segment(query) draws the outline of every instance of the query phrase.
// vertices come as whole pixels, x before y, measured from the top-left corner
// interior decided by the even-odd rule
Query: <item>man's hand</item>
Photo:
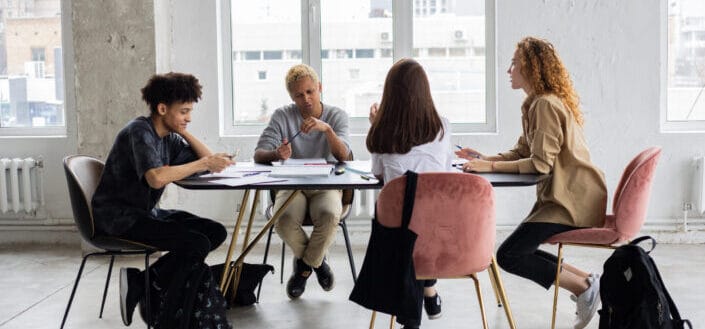
[[[291,148],[291,144],[289,143],[287,138],[282,139],[282,143],[275,151],[278,158],[278,159],[282,160],[286,160],[291,157],[292,150]]]
[[[203,161],[208,171],[215,173],[219,173],[229,166],[235,164],[235,163],[230,157],[223,153],[217,153],[217,154],[206,156],[202,158],[202,162]]]
[[[308,134],[309,132],[314,131],[326,132],[331,129],[332,129],[327,123],[317,119],[313,117],[307,117],[303,122],[300,128],[301,132]]]
[[[374,120],[378,111],[379,107],[378,103],[373,103],[370,108],[368,119],[371,124]]]

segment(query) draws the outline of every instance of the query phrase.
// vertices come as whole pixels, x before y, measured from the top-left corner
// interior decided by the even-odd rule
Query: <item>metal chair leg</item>
[[[68,303],[64,314],[60,329],[63,329],[75,294],[78,285],[87,259],[89,257],[94,254],[88,254],[84,256],[80,266],[79,269],[74,286],[73,287]]]
[[[562,254],[563,244],[559,243],[558,249],[557,260],[557,265],[555,282],[554,287],[554,295],[552,315],[551,329],[555,329],[556,320],[557,306],[559,287],[559,279],[561,270],[562,262]]]
[[[350,240],[347,227],[346,222],[341,220],[340,225],[343,231],[344,237],[345,242],[348,256],[353,280],[355,283],[357,276],[355,266]]]
[[[149,276],[150,269],[149,264],[149,258],[150,252],[145,252],[145,291],[146,313],[146,317],[147,329],[151,328],[151,303],[150,298],[151,292],[151,286]]]
[[[109,267],[105,284],[101,305],[99,316],[102,320],[102,316],[106,299],[109,284],[112,270],[115,258],[115,255],[111,255],[110,264],[109,262]]]
[[[485,309],[481,290],[479,283],[479,281],[476,274],[472,274],[469,276],[473,279],[476,291],[479,304],[480,308],[481,316],[483,324],[483,329],[488,329],[488,327]]]
[[[515,329],[517,328],[513,317],[511,309],[501,278],[495,257],[493,255],[489,269],[492,275],[494,276],[501,302],[502,302],[505,313],[511,329]]]
[[[269,231],[265,247],[263,262],[263,264],[266,264],[267,262],[269,249],[273,230],[272,226]],[[260,294],[262,286],[262,281],[259,282],[256,299],[257,304],[259,302]]]
[[[281,262],[281,264],[280,269],[281,267],[280,274],[280,284],[283,284],[283,274],[285,270],[285,244],[283,240],[282,241]]]

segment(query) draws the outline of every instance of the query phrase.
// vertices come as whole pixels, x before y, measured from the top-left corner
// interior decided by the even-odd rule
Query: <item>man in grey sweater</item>
[[[294,103],[275,110],[268,125],[261,134],[255,151],[254,160],[259,163],[266,163],[293,158],[324,158],[330,161],[345,161],[350,153],[348,138],[348,116],[342,109],[320,103],[321,84],[315,71],[305,64],[298,64],[289,69],[286,78],[286,86],[290,96]],[[290,246],[295,256],[292,274],[287,283],[287,295],[293,299],[298,298],[304,293],[307,278],[315,271],[319,283],[324,290],[329,291],[334,287],[334,276],[325,259],[325,254],[333,241],[342,210],[342,190],[306,190],[301,193],[288,205],[275,227],[276,231],[286,244]],[[277,192],[273,210],[277,211],[294,191],[285,190]],[[301,226],[308,212],[314,225],[310,238]]]

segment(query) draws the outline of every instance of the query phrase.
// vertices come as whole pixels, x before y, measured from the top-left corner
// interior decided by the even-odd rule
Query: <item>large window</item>
[[[667,0],[667,19],[667,83],[667,100],[662,122],[664,130],[679,131],[705,131],[705,1],[699,0]]]
[[[424,66],[430,79],[433,97],[439,112],[453,123],[453,133],[486,132],[495,131],[494,70],[494,0],[425,0],[403,1],[381,0],[229,0],[223,8],[229,15],[223,15],[223,80],[224,113],[223,132],[227,135],[257,135],[268,121],[273,110],[291,102],[284,85],[286,70],[294,64],[302,62],[311,65],[319,74],[323,85],[322,102],[342,108],[349,113],[353,135],[367,132],[369,104],[380,101],[386,72],[394,62],[403,57],[414,57]]]
[[[20,0],[18,1],[0,1],[0,136],[19,135],[50,135],[65,133],[63,65],[62,55],[61,8],[60,0],[45,0],[38,6],[34,1]]]

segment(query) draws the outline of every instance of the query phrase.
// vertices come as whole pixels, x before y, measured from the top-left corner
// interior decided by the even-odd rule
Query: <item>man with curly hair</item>
[[[193,75],[178,73],[153,75],[141,92],[143,100],[149,105],[150,115],[137,117],[131,121],[119,132],[107,158],[104,169],[92,201],[96,235],[112,236],[146,245],[168,252],[150,267],[150,277],[154,279],[154,285],[166,290],[162,295],[169,296],[171,291],[183,289],[190,271],[198,265],[202,265],[207,254],[219,246],[227,236],[223,224],[182,211],[161,209],[156,206],[167,184],[203,171],[218,172],[235,163],[228,155],[220,153],[213,154],[210,149],[187,130],[194,104],[201,98],[201,85]],[[144,293],[144,275],[136,268],[122,268],[120,272],[120,307],[122,319],[125,325],[130,325],[135,307]]]

